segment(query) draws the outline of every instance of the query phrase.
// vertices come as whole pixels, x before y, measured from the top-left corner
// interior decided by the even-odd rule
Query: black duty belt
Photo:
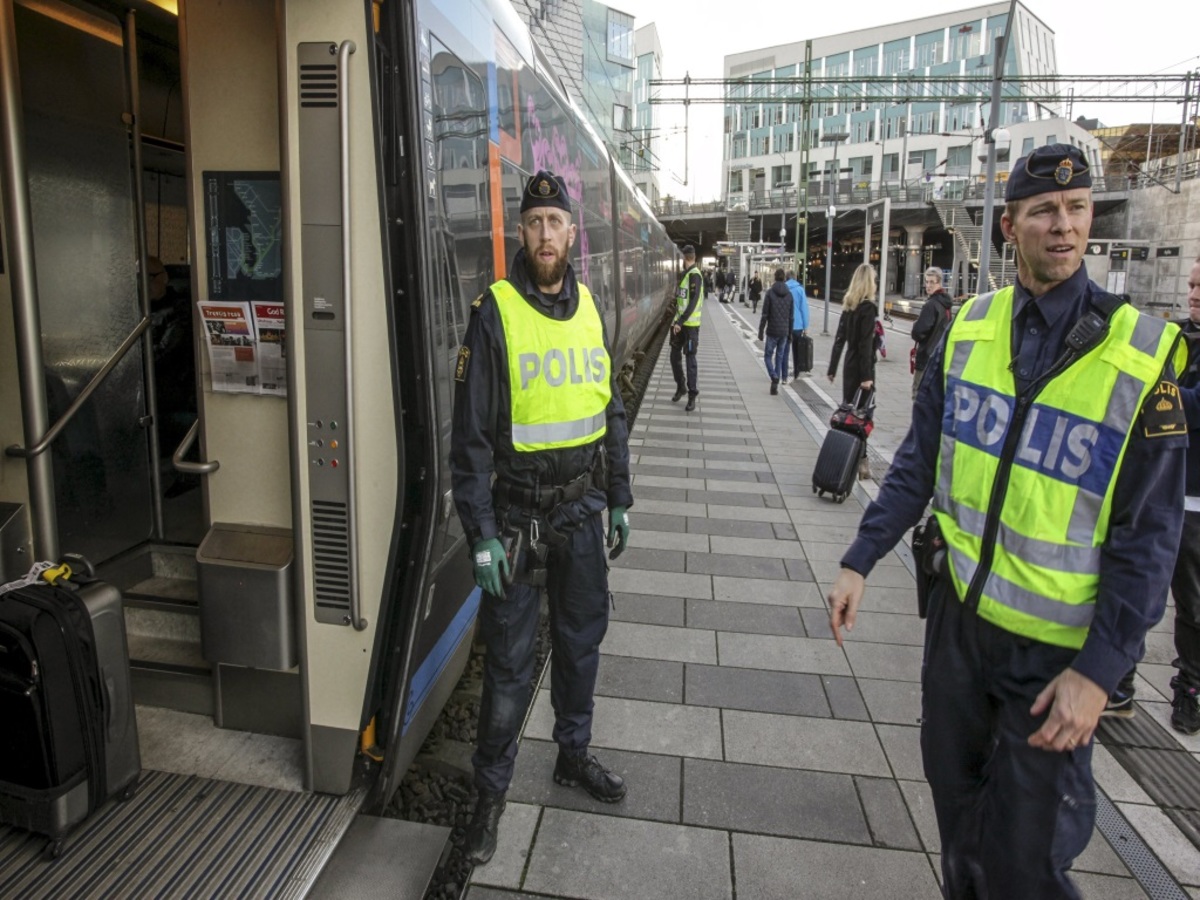
[[[583,497],[592,483],[590,471],[564,485],[534,489],[515,485],[498,480],[494,483],[494,493],[497,503],[542,512],[550,511],[563,503],[577,500]]]

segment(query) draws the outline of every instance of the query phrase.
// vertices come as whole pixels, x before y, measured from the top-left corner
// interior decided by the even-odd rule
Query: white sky
[[[721,78],[725,55],[978,6],[971,0],[916,0],[900,5],[882,0],[789,4],[773,0],[681,3],[676,0],[607,0],[609,5],[635,16],[635,28],[654,22],[663,49],[663,78]],[[1100,0],[1087,4],[1025,0],[1025,5],[1054,31],[1060,75],[1183,73],[1200,69],[1200,14],[1194,0],[1153,0],[1139,5]],[[658,105],[657,112],[664,139],[661,145],[660,193],[698,203],[719,198],[723,113],[721,104],[692,104],[686,141],[682,132],[683,106]],[[1183,112],[1176,102],[1098,104],[1077,96],[1071,117],[1096,117],[1109,126],[1148,121],[1178,123]],[[687,186],[682,185],[686,159]]]

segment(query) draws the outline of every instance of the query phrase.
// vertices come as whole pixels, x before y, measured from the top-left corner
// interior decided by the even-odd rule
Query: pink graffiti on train
[[[584,284],[590,284],[588,234],[583,221],[583,183],[578,152],[573,160],[570,156],[566,139],[557,125],[551,127],[549,136],[544,132],[533,96],[527,96],[527,121],[531,136],[531,147],[533,159],[532,171],[547,169],[563,177],[567,185],[568,192],[576,204],[581,270],[578,274]]]

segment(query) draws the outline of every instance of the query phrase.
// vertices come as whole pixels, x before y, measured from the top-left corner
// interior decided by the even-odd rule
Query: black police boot
[[[1171,679],[1170,684],[1173,690],[1171,725],[1177,731],[1186,735],[1194,735],[1200,732],[1200,690],[1188,683],[1182,676],[1178,675]]]
[[[677,389],[672,398],[672,402],[677,402],[684,396],[686,392],[686,388],[677,386]]]
[[[777,395],[779,386],[779,379],[771,379],[770,395]]]
[[[608,803],[618,802],[626,796],[626,787],[623,779],[604,767],[594,756],[584,753],[577,755],[570,754],[560,749],[558,755],[553,776],[556,783],[570,787],[581,786],[595,799]]]
[[[483,865],[490,861],[496,850],[498,834],[498,824],[506,805],[504,792],[492,792],[480,790],[474,814],[464,837],[463,853],[468,861],[477,865]]]
[[[696,392],[689,395],[688,403],[685,408],[685,411],[688,412],[694,411],[696,407]]]

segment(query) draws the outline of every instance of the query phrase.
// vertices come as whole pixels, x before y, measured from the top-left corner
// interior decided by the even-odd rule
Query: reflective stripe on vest
[[[592,443],[606,434],[607,407],[611,397],[611,362],[605,346],[602,320],[588,288],[578,283],[579,298],[575,314],[570,319],[554,320],[535,310],[506,279],[490,286],[501,320],[507,352],[511,402],[511,425],[514,450],[524,452],[566,448]]]
[[[1165,321],[1141,315],[1127,304],[1113,313],[1107,335],[1097,346],[1044,386],[1025,415],[1000,512],[991,565],[983,583],[978,609],[979,616],[1008,631],[1043,642],[1076,649],[1083,645],[1093,616],[1099,581],[1101,548],[1108,535],[1112,495],[1134,425],[1144,402],[1161,378],[1179,329]],[[969,300],[946,334],[944,371],[945,399],[934,506],[948,546],[949,572],[960,599],[964,598],[981,562],[987,514],[1009,427],[1018,412],[1016,387],[1011,368],[1012,287]],[[1177,372],[1185,357],[1180,351],[1174,359]]]
[[[701,322],[701,313],[705,298],[705,294],[703,277],[698,267],[694,266],[685,272],[676,293],[677,317],[683,314],[688,305],[688,284],[690,276],[694,273],[699,279],[699,292],[696,305],[692,313],[687,320],[680,324],[690,326],[699,326]]]

